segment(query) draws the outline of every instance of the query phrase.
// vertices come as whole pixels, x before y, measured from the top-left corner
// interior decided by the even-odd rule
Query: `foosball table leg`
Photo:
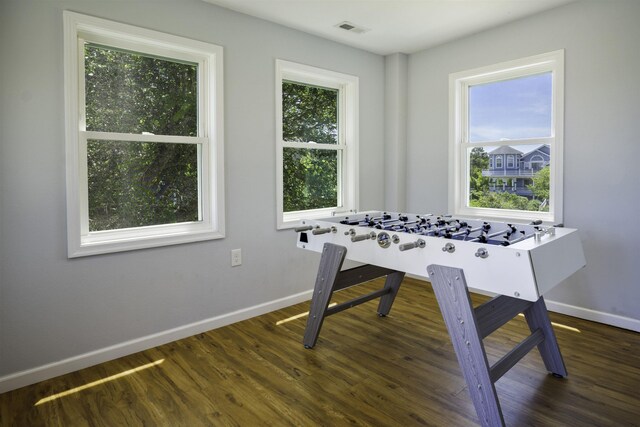
[[[325,244],[321,256],[320,262],[310,306],[309,315],[303,341],[305,348],[311,348],[315,346],[333,290],[333,288],[345,258],[347,249],[345,247],[331,244]]]
[[[548,313],[543,297],[540,298],[523,312],[531,332],[540,329],[546,338],[537,346],[545,365],[546,369],[556,377],[565,377],[568,375],[557,341]]]
[[[465,379],[480,422],[482,426],[504,426],[504,421],[496,390],[490,374],[490,369],[485,350],[475,318],[474,312],[463,273],[461,269],[436,265],[429,265],[428,272],[433,288]]]
[[[380,297],[378,312],[379,316],[386,316],[390,310],[404,277],[404,273],[386,268],[368,264],[363,265],[353,268],[341,270],[347,251],[345,247],[325,242],[323,248],[311,302],[303,343],[306,348],[311,348],[315,346],[323,322],[326,317]],[[386,275],[385,287],[329,307],[329,303],[334,292],[378,278]]]
[[[398,271],[394,271],[396,272],[387,275],[384,288],[389,290],[389,292],[381,297],[377,311],[379,316],[387,316],[389,313],[404,277],[406,273]]]
[[[504,426],[504,421],[494,383],[499,379],[531,350],[537,346],[547,370],[555,376],[566,377],[567,371],[546,308],[543,297],[534,302],[499,295],[475,308],[472,305],[463,269],[436,265],[430,265],[427,269],[439,305],[480,422],[484,426]],[[488,362],[483,342],[484,338],[519,314],[524,312],[531,334],[511,350],[491,367]]]

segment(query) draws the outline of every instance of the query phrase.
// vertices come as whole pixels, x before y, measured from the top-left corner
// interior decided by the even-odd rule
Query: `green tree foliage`
[[[338,91],[336,90],[289,82],[284,82],[282,87],[283,97],[283,141],[308,143],[310,148],[285,148],[283,154],[283,206],[285,212],[332,207],[337,206],[338,164],[338,151],[314,149],[313,144],[338,144]]]
[[[293,142],[313,142],[323,144],[338,144],[338,90],[313,86],[291,82],[283,82],[282,92],[283,96],[283,140]]]
[[[550,188],[550,169],[548,165],[536,173],[533,178],[533,184],[528,186],[528,187],[533,193],[536,199],[542,201],[549,200]]]
[[[529,200],[528,198],[511,193],[505,192],[498,192],[488,191],[478,195],[475,199],[470,201],[470,206],[475,207],[489,208],[506,209],[520,210],[537,211],[540,206],[540,202],[535,200]]]
[[[470,188],[471,200],[475,200],[482,196],[485,193],[489,191],[489,178],[482,176],[482,171],[489,169],[489,157],[482,147],[474,147],[470,154]]]
[[[89,210],[89,231],[107,230],[199,220],[198,147],[190,144],[149,143],[100,140],[91,140],[87,143]],[[116,132],[120,133],[197,136],[197,65],[186,64],[88,44],[85,50],[86,129],[90,131]]]

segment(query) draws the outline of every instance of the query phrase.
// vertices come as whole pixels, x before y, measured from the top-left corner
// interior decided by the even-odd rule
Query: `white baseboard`
[[[640,320],[604,312],[558,302],[545,299],[545,304],[548,310],[554,312],[571,316],[586,320],[592,321],[637,332],[640,332]],[[493,297],[495,294],[470,287],[469,291]],[[409,277],[427,282],[425,278],[414,275],[406,275]]]
[[[547,300],[545,298],[545,303],[549,311],[555,312],[587,320],[605,324],[637,332],[640,332],[640,320],[613,314],[575,306],[559,302]]]
[[[304,292],[211,318],[165,331],[132,340],[34,368],[8,375],[0,378],[0,393],[2,393],[102,363],[178,340],[270,312],[305,301],[310,300],[312,295],[312,290]]]

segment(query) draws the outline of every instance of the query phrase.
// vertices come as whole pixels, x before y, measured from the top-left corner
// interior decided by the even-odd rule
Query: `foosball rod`
[[[509,229],[505,229],[500,231],[489,234],[479,236],[473,239],[467,241],[472,242],[476,242],[480,241],[484,239],[485,241],[489,239],[490,238],[502,235],[506,235],[510,230]]]
[[[424,216],[416,215],[417,219],[409,222],[409,218],[407,215],[399,214],[397,218],[392,218],[379,220],[379,218],[375,218],[369,221],[370,225],[380,229],[389,229],[392,227],[403,226],[407,226],[415,224],[423,224],[428,222],[430,220],[426,217],[433,216],[433,214],[425,214]],[[377,220],[376,224],[371,225],[371,222],[375,222]]]

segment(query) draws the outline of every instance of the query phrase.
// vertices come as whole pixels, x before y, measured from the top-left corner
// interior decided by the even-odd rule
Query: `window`
[[[543,157],[539,155],[535,155],[531,157],[530,165],[530,169],[536,171],[540,170],[545,166]]]
[[[357,169],[358,117],[358,78],[343,74],[281,60],[276,60],[276,134],[277,216],[279,229],[296,226],[300,219],[328,216],[335,212],[356,211],[358,203]]]
[[[65,11],[65,90],[66,116],[68,256],[73,257],[167,245],[224,237],[222,94],[222,47]]]
[[[454,214],[520,220],[540,219],[551,222],[562,222],[562,175],[564,51],[553,52],[450,75],[450,209]],[[512,182],[511,186],[492,185],[498,177]]]

